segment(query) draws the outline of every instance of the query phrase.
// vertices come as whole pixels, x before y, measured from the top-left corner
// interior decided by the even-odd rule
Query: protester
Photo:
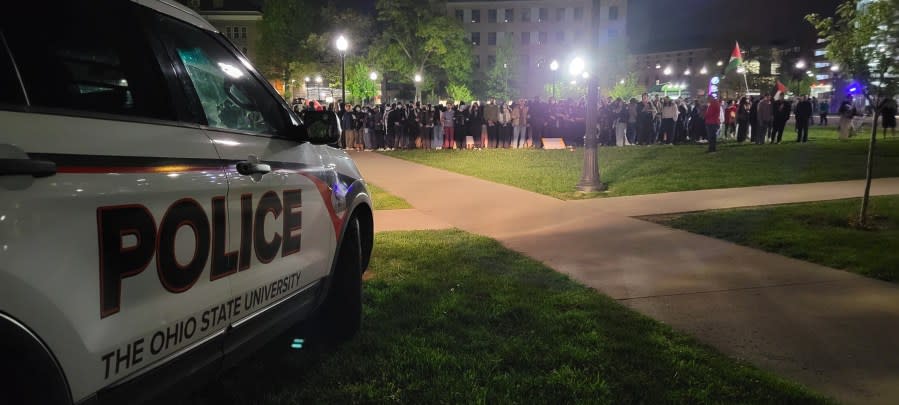
[[[848,94],[846,98],[842,103],[839,110],[840,119],[839,124],[839,140],[846,140],[854,135],[853,119],[857,113],[856,109],[852,101],[852,96]]]
[[[736,116],[737,132],[736,136],[737,142],[741,143],[746,140],[749,127],[751,105],[748,99],[744,95],[737,104]]]
[[[706,135],[708,140],[708,153],[716,152],[717,138],[721,123],[721,104],[714,96],[708,96],[708,105],[705,114]]]
[[[882,126],[884,129],[884,137],[885,139],[888,128],[890,131],[891,135],[895,137],[897,106],[897,101],[893,98],[886,98],[881,105],[882,122]]]
[[[791,114],[791,103],[785,100],[782,95],[772,104],[773,116],[773,125],[770,137],[770,143],[775,144],[781,143],[784,131]]]
[[[799,102],[796,104],[795,113],[797,136],[797,143],[804,143],[808,141],[809,123],[811,119],[813,111],[812,103],[808,100],[806,96],[802,95]]]
[[[757,116],[758,118],[759,132],[756,139],[756,144],[764,144],[766,139],[768,138],[772,128],[774,117],[774,111],[770,96],[766,93],[763,98],[759,103]]]
[[[819,125],[824,126],[828,124],[828,115],[830,108],[830,104],[826,99],[822,99],[819,103],[817,107],[818,107],[819,117]]]

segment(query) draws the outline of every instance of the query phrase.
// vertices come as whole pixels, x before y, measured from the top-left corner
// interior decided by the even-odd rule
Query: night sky
[[[816,37],[811,25],[804,20],[804,16],[814,12],[825,15],[832,15],[842,0],[676,0],[630,0],[631,8],[628,23],[632,49],[637,52],[647,52],[706,47],[728,48],[736,39],[746,46],[759,45],[798,46],[809,47],[815,44]]]

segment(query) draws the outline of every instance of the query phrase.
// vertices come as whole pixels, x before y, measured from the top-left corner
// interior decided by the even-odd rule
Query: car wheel
[[[347,223],[347,227],[341,247],[336,268],[332,277],[328,295],[316,316],[319,335],[325,340],[332,342],[345,342],[357,334],[361,326],[362,310],[362,255],[361,238],[358,219],[354,217]]]

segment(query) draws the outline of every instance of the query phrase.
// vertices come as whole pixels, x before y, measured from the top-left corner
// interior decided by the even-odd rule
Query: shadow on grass
[[[338,348],[314,348],[297,351],[287,348],[293,336],[284,336],[191,398],[193,404],[372,403],[616,403],[819,403],[825,400],[799,386],[726,357],[688,337],[624,307],[614,301],[500,245],[496,241],[454,230],[446,231],[380,233],[376,236],[376,248],[365,286],[365,314],[362,332],[356,339]]]

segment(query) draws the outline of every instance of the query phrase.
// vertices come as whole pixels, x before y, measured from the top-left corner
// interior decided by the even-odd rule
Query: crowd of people
[[[506,102],[490,98],[483,105],[477,101],[440,104],[402,103],[374,106],[351,105],[335,102],[325,107],[313,101],[298,100],[294,108],[299,112],[309,109],[328,109],[339,113],[344,132],[339,146],[347,149],[360,150],[428,149],[531,148],[542,148],[544,138],[562,138],[567,146],[581,146],[584,140],[586,107],[585,100],[542,100],[537,96],[531,100],[522,99]],[[669,98],[643,94],[640,99],[604,98],[597,105],[598,120],[597,133],[599,144],[610,146],[695,143],[708,143],[710,152],[714,152],[719,138],[758,144],[783,142],[788,121],[793,116],[797,142],[808,142],[808,128],[818,118],[818,125],[828,125],[829,101],[802,96],[788,101],[781,94],[757,96],[721,101],[714,97],[698,98]],[[840,138],[845,139],[853,135],[859,113],[849,97],[840,105]],[[883,122],[885,128],[895,127],[895,103],[893,99],[892,112]]]

